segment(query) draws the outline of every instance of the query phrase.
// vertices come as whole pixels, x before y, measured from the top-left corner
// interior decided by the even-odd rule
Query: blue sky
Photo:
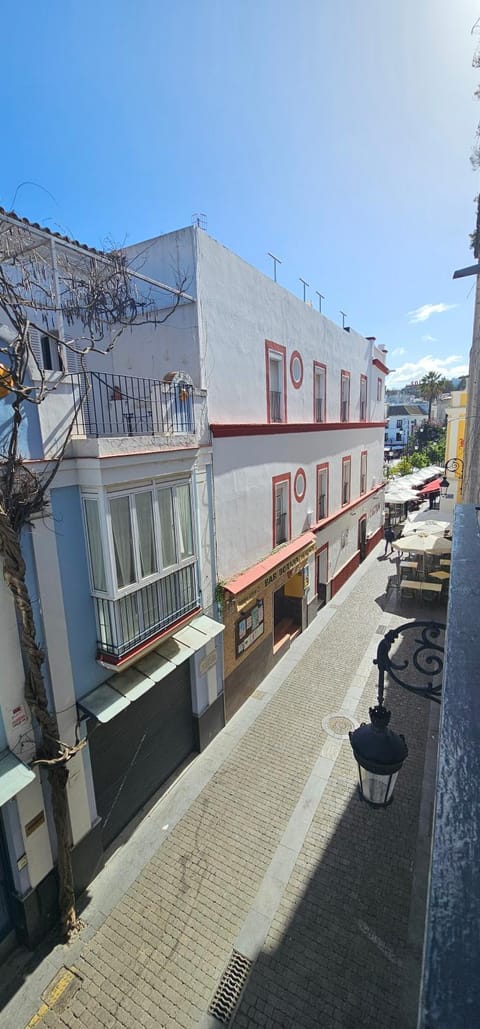
[[[6,0],[2,9],[3,149],[0,178],[0,204],[92,245],[135,242],[189,224],[194,212],[206,212],[208,233],[270,275],[269,250],[282,258],[277,281],[302,297],[301,275],[311,286],[306,296],[317,304],[316,289],[325,295],[324,314],[341,324],[340,308],[347,313],[346,323],[388,347],[392,387],[435,369],[450,376],[466,371],[472,331],[473,279],[452,281],[453,269],[473,263],[468,236],[474,227],[479,178],[469,161],[480,110],[472,95],[480,77],[471,64],[480,36],[470,33],[480,13],[478,0],[181,0],[50,0],[45,4],[27,0],[21,5]]]

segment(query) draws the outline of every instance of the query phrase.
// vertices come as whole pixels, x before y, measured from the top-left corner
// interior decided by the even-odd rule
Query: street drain
[[[376,630],[376,634],[385,635],[385,634],[387,630],[387,626],[385,625],[379,625]]]
[[[236,1007],[252,966],[252,961],[238,952],[234,950],[222,976],[218,987],[209,1006],[208,1012],[224,1025],[229,1022]]]

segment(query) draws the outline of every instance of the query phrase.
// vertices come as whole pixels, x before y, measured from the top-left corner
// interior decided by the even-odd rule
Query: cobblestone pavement
[[[379,558],[379,547],[300,638],[246,706],[250,725],[241,733],[148,862],[107,916],[72,949],[56,947],[56,968],[75,965],[80,988],[52,1006],[41,1005],[40,991],[28,1017],[41,1029],[101,1029],[105,1027],[188,1029],[221,1025],[206,1012],[234,947],[254,959],[247,984],[231,1023],[237,1029],[276,1027],[343,1029],[413,1029],[420,968],[423,878],[415,874],[419,827],[423,827],[423,856],[427,851],[431,795],[422,801],[425,755],[432,737],[432,705],[397,688],[387,699],[393,711],[392,726],[405,732],[410,750],[391,808],[375,811],[360,802],[356,793],[356,771],[348,740],[330,735],[328,717],[339,712],[362,721],[375,697],[376,674],[371,664],[381,633],[419,613],[385,600],[384,587],[395,566]],[[4,1029],[23,1029],[29,1019],[18,1015],[23,988],[0,1017]],[[226,746],[235,718],[205,753]],[[161,827],[163,798],[153,813]],[[184,775],[194,779],[198,765],[196,760]],[[334,729],[345,729],[344,717],[332,723]],[[421,616],[445,618],[445,610]],[[186,790],[184,780],[172,789]]]

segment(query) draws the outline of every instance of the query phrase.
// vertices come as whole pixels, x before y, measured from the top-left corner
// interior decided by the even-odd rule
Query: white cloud
[[[402,347],[397,347],[391,352],[391,356],[402,356],[406,353],[406,349]]]
[[[427,304],[407,313],[408,315],[410,323],[420,323],[425,321],[430,318],[431,315],[437,313],[442,313],[459,305],[453,304],[448,304],[441,303],[437,304]]]
[[[421,336],[421,340],[425,342],[436,342],[437,338],[432,336],[428,334]]]
[[[426,355],[416,362],[407,362],[396,369],[388,376],[387,381],[388,388],[400,387],[413,382],[419,381],[426,373],[433,371],[446,378],[456,378],[468,374],[468,364],[461,355],[451,355],[444,358],[436,358],[431,355]]]

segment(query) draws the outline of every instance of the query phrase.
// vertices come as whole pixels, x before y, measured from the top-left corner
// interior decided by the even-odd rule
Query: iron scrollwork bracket
[[[388,631],[378,645],[376,658],[373,663],[377,665],[379,671],[378,694],[378,703],[383,706],[385,673],[401,687],[439,703],[441,698],[442,682],[434,684],[433,679],[438,677],[443,671],[444,647],[442,642],[438,642],[445,632],[446,627],[443,623],[415,620]],[[410,656],[404,660],[394,660],[390,655],[390,648],[398,637],[412,630],[420,636],[415,637],[416,648]],[[416,684],[406,681],[404,675],[413,667],[420,675],[425,677],[425,683]]]

